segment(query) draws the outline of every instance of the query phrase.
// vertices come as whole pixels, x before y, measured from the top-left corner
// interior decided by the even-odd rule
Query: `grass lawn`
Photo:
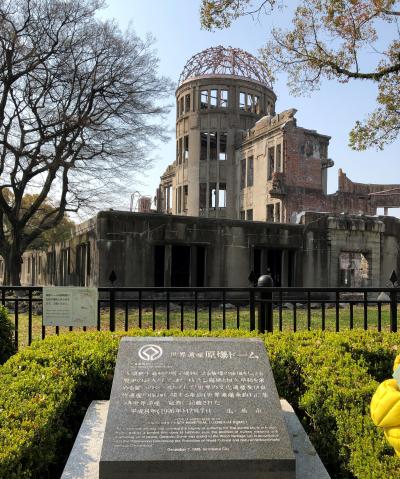
[[[223,316],[222,309],[217,305],[211,311],[211,323],[209,319],[209,308],[199,308],[197,322],[197,329],[214,330],[223,330]],[[239,312],[235,309],[227,309],[225,316],[226,328],[249,330],[250,317],[248,307],[239,308]],[[164,307],[156,310],[154,317],[152,308],[143,308],[141,324],[142,328],[163,329],[167,327],[167,315]],[[116,330],[121,331],[139,326],[139,316],[137,308],[132,308],[128,311],[127,322],[125,309],[116,309]],[[28,313],[20,313],[18,325],[18,345],[19,349],[28,345]],[[282,331],[293,331],[294,317],[294,311],[287,309],[282,309]],[[296,331],[307,330],[308,309],[296,309]],[[364,328],[364,309],[362,305],[354,305],[353,312],[353,328]],[[336,325],[336,308],[325,308],[325,330],[335,331]],[[350,307],[339,309],[339,330],[350,330]],[[42,335],[42,315],[32,315],[32,340],[40,339]],[[378,309],[376,305],[370,305],[368,309],[368,329],[378,330]],[[322,309],[311,309],[311,329],[322,329]],[[184,313],[184,329],[195,329],[195,316],[192,308],[185,308]],[[389,305],[382,305],[381,320],[382,331],[389,331],[390,325],[390,319]],[[181,309],[170,311],[170,328],[181,329]],[[109,330],[109,310],[102,307],[100,318],[100,325],[102,330]],[[277,307],[273,312],[274,320],[274,330],[279,331],[279,311]],[[56,327],[46,327],[44,332],[46,336],[56,334]],[[67,332],[68,328],[60,327],[59,332]],[[10,312],[10,319],[14,321],[14,314]],[[397,312],[400,319],[400,305]],[[256,310],[256,329],[258,314]],[[87,330],[94,330],[97,328],[87,328]]]

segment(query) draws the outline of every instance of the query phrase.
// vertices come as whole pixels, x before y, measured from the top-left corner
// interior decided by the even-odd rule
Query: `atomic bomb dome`
[[[196,54],[189,59],[184,67],[179,79],[179,86],[188,80],[206,76],[218,76],[222,75],[240,77],[250,80],[259,82],[271,89],[271,81],[267,70],[263,64],[255,57],[242,49],[222,46],[217,46],[206,49],[201,52]]]

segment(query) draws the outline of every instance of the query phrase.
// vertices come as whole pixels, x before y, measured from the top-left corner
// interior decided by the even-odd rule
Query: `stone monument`
[[[142,338],[122,338],[118,355],[100,461],[99,479],[145,478],[150,479],[199,479],[215,477],[219,479],[295,479],[295,458],[284,420],[272,372],[263,342],[257,339],[181,338]]]

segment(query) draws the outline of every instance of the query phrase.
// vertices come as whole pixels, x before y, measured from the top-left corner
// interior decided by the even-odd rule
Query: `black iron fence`
[[[293,331],[317,329],[337,331],[356,328],[383,330],[397,332],[400,288],[265,288],[261,287],[241,288],[160,288],[100,287],[98,291],[97,324],[95,328],[84,327],[83,330],[93,330],[126,331],[131,328],[172,329],[205,329],[209,330],[233,328],[264,332],[289,330]],[[1,303],[7,307],[15,326],[15,345],[19,348],[47,335],[78,329],[71,327],[44,327],[42,320],[42,287],[5,287],[0,289],[1,295]]]

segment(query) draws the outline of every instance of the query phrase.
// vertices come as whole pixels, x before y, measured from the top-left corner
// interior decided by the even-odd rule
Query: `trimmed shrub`
[[[390,376],[399,341],[398,334],[354,331],[343,333],[302,332],[298,333],[277,333],[260,336],[267,348],[279,393],[292,403],[303,422],[317,450],[334,478],[392,479],[400,477],[400,461],[386,444],[383,435],[373,424],[369,416],[369,403],[379,381]],[[66,458],[85,411],[91,400],[108,398],[120,336],[124,334],[146,336],[182,336],[257,337],[256,333],[247,333],[235,330],[214,332],[202,331],[165,331],[133,330],[128,333],[71,333],[37,342],[14,356],[0,368],[0,479],[58,477],[61,471],[56,462]]]
[[[0,365],[6,361],[15,353],[14,338],[14,328],[11,322],[8,317],[8,310],[4,306],[0,306]]]

